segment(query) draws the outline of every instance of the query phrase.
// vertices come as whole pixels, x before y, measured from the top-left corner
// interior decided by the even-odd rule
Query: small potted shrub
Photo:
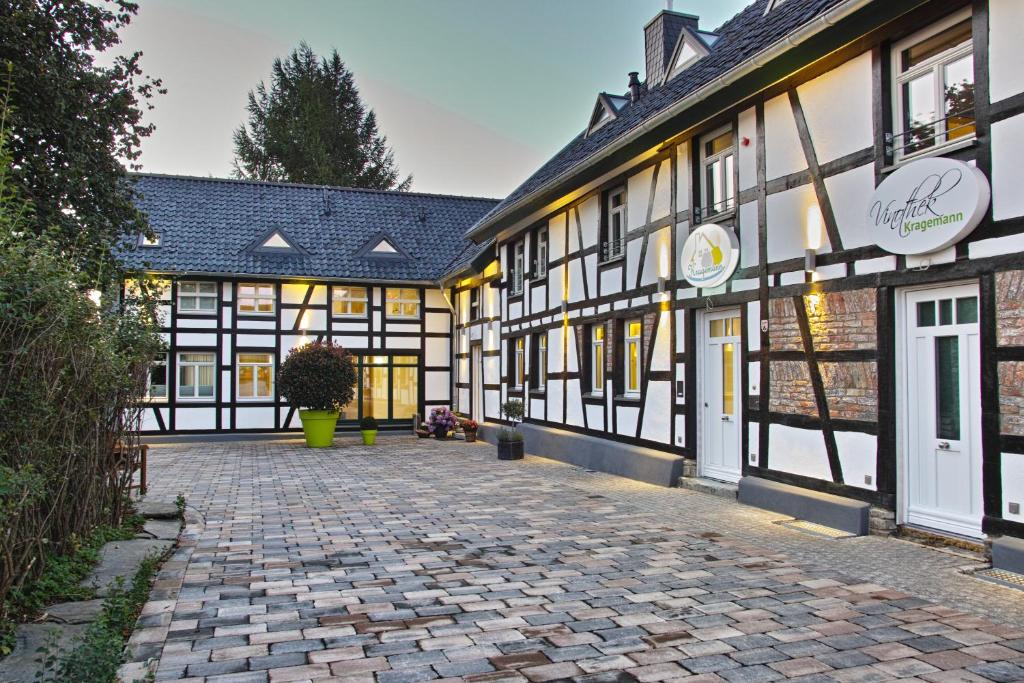
[[[428,428],[435,438],[440,440],[444,440],[449,438],[453,435],[458,423],[457,417],[446,407],[439,407],[432,410],[428,424]]]
[[[523,436],[517,429],[517,424],[522,418],[524,413],[523,402],[517,399],[508,399],[501,407],[502,412],[512,424],[512,428],[502,428],[497,435],[498,460],[518,460],[523,458]]]
[[[362,417],[360,424],[360,429],[364,446],[365,445],[374,445],[378,429],[378,422],[372,416]]]
[[[328,447],[332,445],[340,408],[351,402],[355,393],[356,371],[350,354],[343,347],[332,342],[314,342],[294,348],[282,364],[278,373],[277,381],[280,394],[286,398],[291,406],[298,409],[308,447]]]
[[[471,419],[465,419],[460,423],[465,435],[465,440],[471,443],[476,441],[479,424],[477,422]]]

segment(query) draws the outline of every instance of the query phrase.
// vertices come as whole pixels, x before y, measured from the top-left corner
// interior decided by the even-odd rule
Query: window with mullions
[[[605,381],[605,365],[606,361],[605,352],[605,329],[603,323],[597,323],[591,327],[590,388],[592,394],[603,394]]]
[[[179,400],[196,400],[207,401],[213,399],[215,386],[215,352],[183,352],[178,354],[177,361],[178,371],[177,396]]]
[[[274,395],[274,359],[272,353],[238,353],[237,358],[237,396],[239,400],[250,400],[271,399]]]
[[[897,44],[893,49],[894,93],[894,120],[893,151],[895,160],[975,137],[974,68],[971,17],[969,12],[956,14]]]
[[[238,289],[238,312],[244,314],[270,315],[274,314],[276,300],[274,284],[239,284]]]
[[[343,286],[335,286],[332,290],[332,316],[337,317],[346,317],[361,318],[366,317],[368,301],[368,291],[366,287]]]
[[[509,286],[511,295],[517,295],[523,293],[524,281],[524,277],[525,255],[524,256],[525,245],[524,241],[520,239],[513,247],[513,254],[510,275],[510,281]]]
[[[168,373],[167,354],[159,354],[153,360],[150,366],[147,378],[146,397],[148,400],[156,402],[162,401],[166,401],[167,397],[168,381]]]
[[[627,225],[627,197],[625,186],[606,192],[604,224],[602,231],[602,241],[600,258],[602,262],[611,261],[622,257],[625,251],[625,240]]]
[[[548,337],[547,332],[542,332],[534,335],[534,342],[535,346],[534,351],[535,356],[532,381],[533,388],[539,390],[544,390],[546,387],[546,382],[548,371],[548,347],[547,349]]]
[[[704,205],[702,209],[702,218],[733,210],[735,202],[735,187],[734,176],[735,144],[731,126],[701,138],[702,198]]]
[[[480,287],[475,287],[469,291],[469,320],[472,321],[479,320],[481,316],[481,308],[480,303],[482,286]]]
[[[410,420],[419,409],[419,356],[376,355],[372,356],[358,356],[354,358],[357,370],[357,390],[355,400],[341,411],[341,419],[354,420],[364,417],[373,417],[378,420]]]
[[[641,386],[641,363],[642,355],[641,350],[642,324],[640,320],[631,320],[624,323],[624,393],[628,395],[639,395]]]
[[[386,312],[388,318],[397,318],[418,319],[420,312],[420,299],[419,290],[412,288],[386,288]]]
[[[538,230],[536,234],[536,254],[535,273],[536,277],[541,278],[545,277],[547,273],[549,253],[548,240],[548,227],[543,227]]]
[[[512,389],[522,389],[525,381],[525,337],[518,337],[512,340],[513,347],[509,362],[509,383]]]
[[[179,313],[215,313],[218,299],[217,292],[217,284],[213,282],[180,282],[178,286],[178,303],[177,308]]]

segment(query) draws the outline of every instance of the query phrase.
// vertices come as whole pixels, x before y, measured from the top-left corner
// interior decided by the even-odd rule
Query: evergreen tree
[[[399,181],[399,172],[385,137],[379,133],[374,112],[365,108],[352,75],[334,49],[329,57],[319,58],[304,41],[285,59],[274,59],[270,88],[262,82],[248,96],[248,123],[239,127],[234,134],[235,153],[234,170],[236,177],[376,189],[409,190],[413,177]]]

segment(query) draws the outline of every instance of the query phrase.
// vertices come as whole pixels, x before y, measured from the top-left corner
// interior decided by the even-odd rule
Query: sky
[[[496,197],[509,193],[584,128],[600,91],[625,92],[628,71],[644,72],[643,27],[667,3],[663,0],[212,0],[141,0],[138,15],[123,33],[121,51],[143,51],[142,68],[149,75],[162,78],[168,93],[154,98],[155,109],[146,116],[157,128],[142,146],[143,171],[229,178],[233,156],[232,132],[244,122],[248,91],[269,78],[273,58],[286,55],[304,39],[321,56],[335,47],[354,75],[365,104],[375,111],[403,176],[412,172],[414,191]],[[674,10],[699,15],[701,28],[713,29],[739,11],[750,0],[674,0]]]

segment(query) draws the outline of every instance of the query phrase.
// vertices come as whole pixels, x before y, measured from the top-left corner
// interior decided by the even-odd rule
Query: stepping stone
[[[102,611],[104,601],[100,599],[79,601],[59,603],[46,608],[46,621],[67,624],[86,624],[95,620]]]
[[[176,540],[181,530],[181,524],[179,519],[164,519],[150,519],[144,524],[142,536],[164,540]]]
[[[123,579],[123,587],[127,589],[142,563],[147,557],[163,554],[174,545],[173,541],[152,539],[134,539],[107,543],[100,551],[100,559],[90,576],[83,580],[80,585],[89,588],[95,588],[97,597],[104,597],[108,595],[117,578]]]
[[[143,500],[137,504],[136,509],[139,514],[149,519],[178,519],[180,515],[177,505],[173,502],[161,501],[151,501]]]
[[[43,654],[36,651],[40,648],[51,645],[54,652],[59,654],[68,651],[78,644],[78,639],[88,626],[84,624],[66,625],[47,623],[45,624],[24,624],[17,627],[15,648],[12,653],[0,661],[0,683],[24,683],[36,680],[36,673],[43,669],[42,662]],[[56,639],[52,641],[50,633],[55,633]]]

